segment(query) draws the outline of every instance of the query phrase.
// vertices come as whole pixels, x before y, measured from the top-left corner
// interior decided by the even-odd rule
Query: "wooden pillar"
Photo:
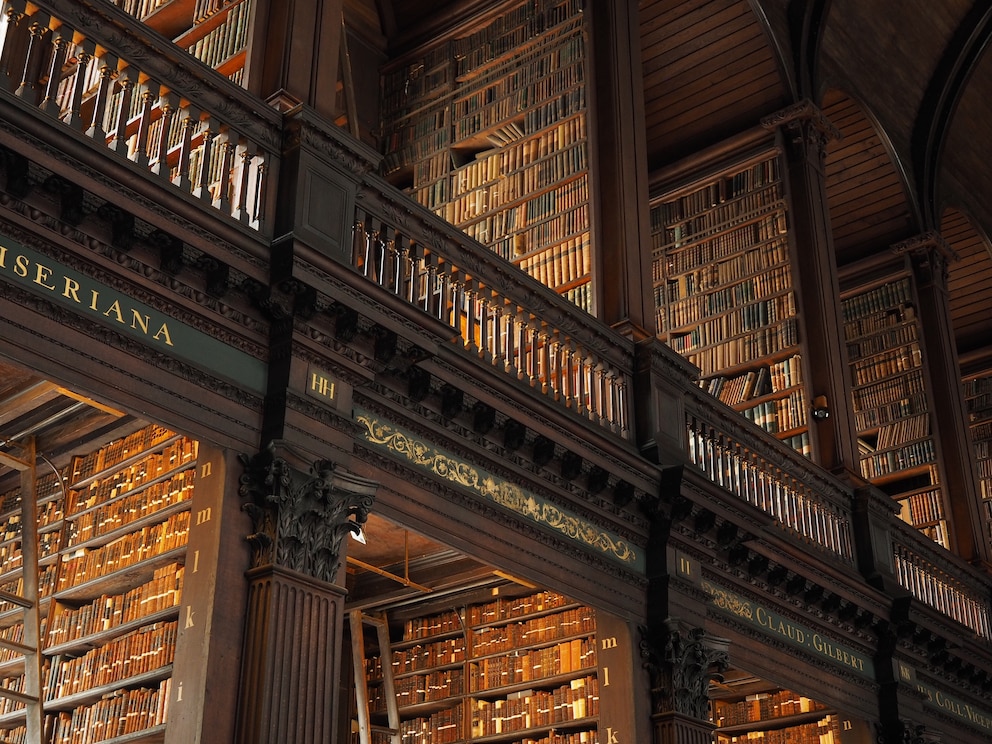
[[[241,491],[248,500],[246,506],[256,530],[249,538],[252,552],[243,659],[237,743],[242,744],[320,744],[337,739],[337,711],[345,589],[337,583],[346,534],[356,532],[365,521],[373,501],[376,484],[345,472],[333,463],[319,460],[308,465],[298,454],[275,443],[254,458],[246,459]]]
[[[244,572],[249,560],[249,551],[244,536],[250,522],[243,512],[238,490],[239,469],[233,455],[201,443],[198,449],[196,483],[191,508],[191,520],[179,621],[179,634],[170,695],[166,744],[222,744],[233,742],[238,695],[237,683],[242,645],[242,626],[246,592]]]
[[[928,374],[932,395],[933,414],[932,419],[943,469],[941,476],[947,502],[951,549],[964,559],[977,564],[990,562],[990,546],[985,538],[971,436],[965,416],[961,375],[950,317],[947,282],[949,262],[958,259],[953,250],[938,233],[930,232],[893,245],[895,253],[908,254],[913,274],[921,326],[923,359]]]
[[[590,91],[594,99],[591,108],[592,148],[590,156],[596,191],[592,196],[592,217],[594,229],[594,284],[596,315],[625,335],[636,340],[657,334],[651,288],[651,245],[647,177],[647,156],[638,16],[638,3],[634,0],[593,0],[585,13],[591,13],[592,64]]]
[[[284,111],[303,103],[329,119],[334,118],[341,53],[343,0],[261,0],[258,5],[253,33],[252,54],[246,65],[246,78],[250,91]]]
[[[803,101],[762,120],[763,126],[780,132],[785,151],[789,203],[791,246],[798,284],[797,299],[805,333],[805,375],[810,408],[807,412],[815,461],[828,470],[849,472],[861,476],[850,403],[851,396],[839,293],[839,287],[825,185],[824,156],[826,143],[840,134],[811,101]]]

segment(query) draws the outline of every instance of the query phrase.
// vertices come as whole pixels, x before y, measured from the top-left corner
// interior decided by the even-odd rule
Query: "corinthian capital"
[[[761,119],[761,124],[765,129],[772,130],[782,129],[787,143],[792,148],[793,154],[813,156],[820,160],[823,156],[827,143],[836,139],[842,139],[839,131],[812,101],[805,99]]]
[[[331,461],[318,459],[307,466],[280,443],[274,442],[267,449],[252,457],[241,456],[245,470],[240,479],[239,493],[247,499],[243,508],[252,516],[254,532],[248,538],[252,548],[252,567],[275,564],[329,583],[334,583],[341,561],[341,543],[347,533],[357,533],[365,522],[374,500],[377,484],[347,472]]]

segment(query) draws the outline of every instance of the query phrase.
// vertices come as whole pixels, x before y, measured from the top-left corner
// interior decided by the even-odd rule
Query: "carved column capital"
[[[929,231],[891,245],[892,253],[909,255],[919,286],[933,286],[945,292],[947,291],[948,275],[948,268],[950,264],[959,260],[959,256],[937,231]]]
[[[812,101],[805,99],[761,119],[761,125],[766,129],[773,130],[782,129],[793,156],[806,156],[818,163],[822,161],[826,146],[830,141],[842,139],[839,131]]]
[[[341,563],[341,543],[347,533],[357,534],[366,520],[373,503],[378,484],[345,471],[331,461],[315,460],[304,473],[304,463],[290,453],[278,442],[273,442],[267,449],[254,456],[240,458],[245,469],[240,479],[239,493],[248,500],[243,507],[253,520],[253,533],[247,537],[252,548],[252,568],[275,564],[329,583],[334,583]]]
[[[642,629],[641,654],[651,678],[652,708],[655,715],[672,712],[701,721],[709,721],[709,685],[711,680],[720,680],[729,665],[728,641],[710,636],[701,627],[683,627],[679,621],[669,618],[661,628]]]

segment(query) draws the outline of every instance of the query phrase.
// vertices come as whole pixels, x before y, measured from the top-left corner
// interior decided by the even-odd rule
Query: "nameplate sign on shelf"
[[[163,353],[233,381],[255,392],[262,393],[266,387],[266,366],[262,361],[73,269],[4,236],[0,236],[0,278],[14,284],[139,341]]]
[[[373,414],[355,409],[355,420],[364,427],[363,436],[368,443],[406,460],[412,465],[470,491],[542,528],[575,542],[586,549],[622,564],[634,571],[643,572],[645,565],[643,556],[626,540],[570,512],[564,508],[551,503],[500,477],[493,474],[478,466],[459,459],[411,433],[402,430],[390,422],[377,418]]]
[[[923,701],[925,705],[936,708],[953,717],[963,721],[988,733],[992,733],[992,712],[979,709],[927,684],[917,677],[913,668],[901,662],[896,662],[899,680],[914,687],[923,697]]]
[[[716,607],[756,628],[765,634],[793,647],[799,648],[868,679],[875,679],[874,666],[871,658],[759,604],[705,580],[700,585],[711,596]]]

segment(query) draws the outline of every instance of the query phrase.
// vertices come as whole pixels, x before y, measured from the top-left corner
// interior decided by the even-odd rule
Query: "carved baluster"
[[[155,134],[155,141],[149,143],[150,148],[154,153],[154,163],[150,169],[152,173],[167,179],[170,175],[170,170],[168,162],[168,154],[171,138],[172,123],[179,103],[178,96],[172,93],[163,93],[159,99],[159,108],[161,112],[161,116],[157,123],[158,128]]]
[[[203,120],[202,135],[202,143],[197,151],[196,157],[191,159],[191,172],[194,185],[192,195],[196,198],[206,202],[212,201],[212,195],[210,190],[212,166],[215,157],[214,146],[214,140],[216,136],[216,126],[212,118],[208,116]]]
[[[104,140],[106,136],[104,125],[107,114],[107,106],[114,77],[117,73],[118,57],[109,53],[103,53],[97,62],[99,73],[99,82],[94,100],[92,117],[90,125],[86,131],[87,136],[95,139]]]
[[[239,161],[239,167],[237,168],[236,185],[237,203],[232,215],[242,223],[247,224],[251,221],[251,206],[249,202],[250,186],[253,179],[252,163],[256,153],[256,146],[248,140],[237,145],[237,154]]]
[[[48,67],[48,78],[44,98],[40,107],[42,111],[56,117],[61,114],[59,99],[59,91],[62,78],[62,71],[68,57],[69,52],[73,45],[74,30],[63,24],[52,35],[52,50],[50,63]]]
[[[268,191],[268,172],[269,154],[261,150],[256,154],[257,164],[255,169],[254,208],[253,219],[250,224],[254,229],[262,231],[267,217],[266,210],[266,203]]]
[[[25,31],[22,22],[25,13],[26,3],[22,0],[8,0],[4,5],[0,31],[0,83],[6,91],[12,89],[15,75],[19,76],[23,66],[23,60],[14,59],[14,55],[20,48],[19,40]]]
[[[95,47],[95,42],[85,39],[78,44],[76,55],[77,65],[68,108],[68,113],[62,120],[74,129],[81,130],[86,124],[81,112],[90,81],[90,64],[94,61]]]
[[[199,109],[187,104],[180,113],[179,156],[173,183],[185,192],[190,192],[192,188],[190,173],[192,150],[192,140],[200,113]]]
[[[517,356],[516,365],[518,379],[523,379],[527,374],[527,342],[528,326],[524,315],[524,311],[518,310],[517,336],[515,340]]]
[[[493,364],[497,369],[501,368],[506,369],[506,354],[504,346],[505,337],[504,332],[505,321],[504,316],[504,303],[500,301],[494,303],[492,309],[493,315],[492,348]]]
[[[235,151],[237,142],[237,135],[232,129],[218,135],[216,144],[220,149],[218,172],[214,173],[211,167],[212,181],[216,181],[218,185],[217,192],[212,203],[214,207],[226,214],[230,214],[231,208],[231,192],[233,185],[233,172]]]
[[[128,153],[128,141],[127,126],[132,109],[134,88],[136,83],[137,73],[133,68],[126,67],[118,72],[118,83],[121,89],[121,94],[119,98],[119,108],[116,112],[116,118],[114,126],[114,136],[111,148],[119,154],[126,157]]]
[[[150,80],[143,85],[139,98],[140,102],[140,114],[134,155],[131,159],[140,166],[147,166],[149,162],[149,141],[151,134],[153,107],[158,95],[159,85]]]
[[[19,85],[14,94],[34,102],[35,102],[42,65],[44,61],[45,51],[44,37],[49,33],[48,25],[50,21],[50,15],[37,10],[27,21],[29,34],[28,43]]]

